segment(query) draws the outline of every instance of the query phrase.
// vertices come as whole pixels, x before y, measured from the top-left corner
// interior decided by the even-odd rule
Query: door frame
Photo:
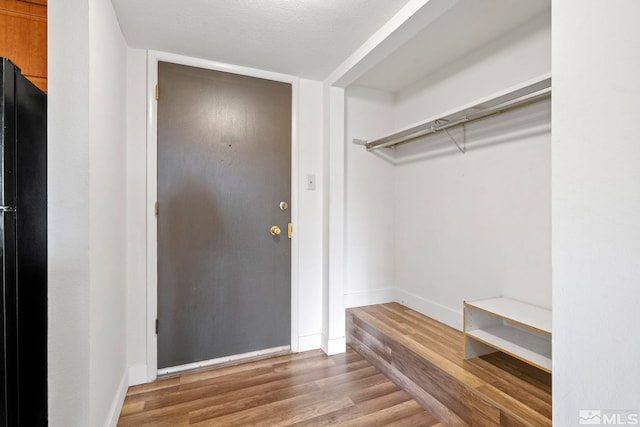
[[[299,79],[294,76],[233,65],[158,51],[147,51],[147,152],[146,156],[147,184],[146,192],[147,256],[146,274],[147,278],[147,314],[146,318],[147,380],[152,381],[157,378],[157,336],[155,332],[157,313],[158,292],[157,287],[157,222],[155,214],[155,204],[157,196],[157,106],[155,89],[158,79],[158,61],[167,62],[282,82],[292,84],[291,172],[291,221],[295,228],[298,223],[299,177],[298,167],[299,163],[298,135]],[[298,352],[298,279],[299,275],[298,238],[294,230],[291,243],[291,352]]]

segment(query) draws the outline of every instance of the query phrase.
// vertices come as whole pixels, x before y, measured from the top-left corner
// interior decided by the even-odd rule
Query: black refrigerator
[[[0,330],[3,361],[0,376],[0,426],[47,426],[47,147],[47,96],[23,76],[19,68],[7,59],[1,58],[0,65],[0,250],[0,273],[2,280]]]

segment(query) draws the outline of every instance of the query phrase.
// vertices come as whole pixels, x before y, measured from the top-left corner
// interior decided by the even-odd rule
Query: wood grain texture
[[[19,67],[25,76],[43,91],[47,91],[47,10],[46,1],[34,1],[0,0],[0,57],[6,57]]]
[[[463,333],[398,304],[393,303],[373,306],[353,308],[347,311],[347,343],[408,393],[445,425],[501,426],[551,426],[551,376],[516,359],[503,354],[497,353],[470,360],[463,359]]]
[[[10,11],[12,12],[34,16],[46,20],[47,16],[47,2],[42,0],[25,1],[21,0],[0,0],[0,10]]]
[[[329,357],[319,350],[277,357],[244,364],[191,373],[159,380],[153,383],[129,388],[120,416],[118,426],[322,426],[329,425],[352,426],[431,426],[439,424],[437,418],[425,410],[407,393],[399,388],[353,349],[349,349],[346,353]]]
[[[24,3],[33,4],[31,5],[47,6],[47,0],[16,0]]]

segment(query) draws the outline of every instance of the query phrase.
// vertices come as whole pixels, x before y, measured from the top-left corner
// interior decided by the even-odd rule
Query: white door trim
[[[266,79],[292,84],[292,129],[291,139],[292,143],[291,200],[291,219],[294,229],[291,252],[291,352],[298,352],[298,304],[299,250],[298,237],[295,230],[298,223],[299,177],[298,167],[299,163],[298,125],[299,107],[299,78],[293,76],[173,54],[156,51],[147,51],[147,190],[146,210],[147,222],[147,325],[146,329],[147,367],[147,381],[154,381],[157,377],[157,336],[155,332],[155,324],[157,316],[157,225],[155,213],[155,202],[157,198],[157,105],[155,97],[155,89],[158,79],[158,62],[161,61]]]

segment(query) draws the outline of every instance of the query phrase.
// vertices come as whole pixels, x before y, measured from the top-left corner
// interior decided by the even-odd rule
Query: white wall
[[[345,89],[323,84],[323,167],[324,171],[323,188],[323,300],[323,315],[322,348],[329,356],[346,351],[346,341],[345,326],[346,316],[344,300],[345,264],[345,249],[344,239],[345,225],[344,217],[345,209],[345,151],[344,147],[345,127]]]
[[[90,426],[101,426],[110,421],[113,426],[117,421],[127,385],[126,332],[125,319],[126,311],[125,261],[127,236],[125,232],[126,189],[126,46],[110,0],[91,0],[89,11],[89,151],[90,253],[90,413]]]
[[[635,53],[640,51],[640,32],[637,25],[640,3],[633,0],[619,0],[613,6],[603,1],[575,1],[553,2],[553,74],[554,78],[552,168],[553,202],[553,412],[554,424],[565,426],[578,425],[579,409],[626,410],[640,413],[640,363],[640,343],[636,329],[640,322],[640,224],[640,147],[638,143],[640,103],[640,61]]]
[[[72,0],[63,2],[53,2],[48,5],[48,255],[49,274],[48,281],[48,380],[49,426],[89,426],[90,401],[89,320],[90,306],[89,211],[89,2],[85,0]]]
[[[126,262],[127,302],[127,357],[129,369],[129,381],[131,385],[147,382],[147,347],[146,332],[147,318],[146,299],[147,295],[146,280],[146,247],[147,241],[146,228],[146,178],[146,112],[147,78],[146,74],[147,60],[146,51],[138,49],[127,49],[127,85],[126,94],[127,98],[126,115],[127,127],[126,180],[126,211],[127,257]]]
[[[110,2],[106,0],[58,2],[49,6],[49,329],[49,426],[100,426],[113,423],[123,399],[126,383],[125,326],[124,228],[125,182],[125,45]]]
[[[397,230],[393,227],[395,210],[394,177],[394,166],[383,159],[368,152],[361,146],[352,144],[353,139],[371,139],[392,131],[394,127],[394,98],[390,93],[359,87],[350,87],[346,95],[346,137],[345,150],[346,154],[345,203],[345,278],[344,292],[346,307],[359,306],[387,302],[394,299],[395,277],[395,237]]]
[[[298,127],[299,139],[299,205],[297,230],[299,241],[299,305],[299,351],[320,348],[322,325],[322,196],[323,189],[322,152],[322,83],[301,78],[300,83]],[[308,173],[315,176],[316,190],[308,190],[306,183]]]

